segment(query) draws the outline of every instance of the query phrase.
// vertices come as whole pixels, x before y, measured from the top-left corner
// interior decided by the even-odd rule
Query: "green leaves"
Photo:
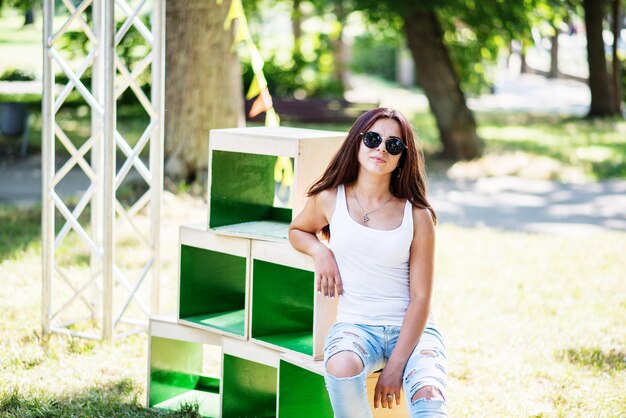
[[[417,10],[434,11],[438,17],[444,31],[444,40],[464,92],[477,94],[485,91],[490,85],[490,67],[494,64],[500,50],[508,45],[511,40],[529,37],[532,13],[539,3],[549,10],[559,2],[548,0],[526,0],[522,2],[506,2],[501,0],[486,2],[474,0],[429,0],[409,1],[353,0],[354,6],[365,14],[372,25],[396,31],[400,34],[404,31],[404,16]],[[392,24],[399,20],[401,24]]]

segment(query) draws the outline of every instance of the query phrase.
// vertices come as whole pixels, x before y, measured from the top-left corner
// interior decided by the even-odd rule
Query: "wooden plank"
[[[210,150],[215,150],[237,152],[263,155],[296,157],[298,150],[297,143],[301,140],[321,139],[331,136],[337,136],[337,132],[297,128],[281,127],[274,128],[270,127],[251,127],[249,128],[217,129],[211,130],[210,135]]]
[[[219,334],[205,330],[201,331],[195,328],[189,327],[178,323],[176,318],[172,315],[167,317],[163,316],[155,317],[150,318],[149,329],[149,335],[183,341],[202,344],[221,345],[222,341],[222,336]]]
[[[182,318],[177,321],[182,325],[230,337],[247,340],[249,333],[246,323],[249,313],[243,309],[236,312],[237,316],[236,324],[233,323],[234,312],[221,312],[216,314],[200,315],[194,317]]]
[[[225,337],[222,340],[223,353],[233,356],[238,357],[254,362],[266,365],[277,369],[279,366],[280,358],[280,354],[278,351],[264,347],[253,343],[231,338]]]
[[[311,185],[321,177],[331,160],[338,150],[343,142],[347,134],[344,133],[336,136],[315,141],[301,141],[299,144],[298,155],[295,160],[294,169],[293,202],[292,219],[294,219],[303,209],[307,199],[307,192]]]
[[[315,292],[314,306],[313,331],[313,357],[315,360],[319,360],[323,359],[324,353],[324,343],[331,327],[336,321],[337,306],[339,297],[331,298],[326,298],[323,294]]]
[[[314,271],[313,259],[309,256],[296,250],[287,242],[276,242],[252,240],[250,252],[252,260],[261,260],[273,263],[304,270]]]
[[[280,361],[285,361],[316,374],[323,376],[325,372],[324,369],[324,363],[322,359],[320,361],[290,353],[284,353],[280,355]]]
[[[184,245],[210,250],[218,251],[242,257],[248,257],[250,249],[250,240],[237,237],[226,236],[222,234],[218,234],[206,227],[206,225],[197,223],[180,226],[179,230],[180,236],[180,243]]]
[[[229,236],[247,238],[257,240],[263,240],[279,242],[284,242],[288,240],[288,232],[289,224],[284,222],[270,221],[253,221],[213,228],[212,230],[219,234]]]

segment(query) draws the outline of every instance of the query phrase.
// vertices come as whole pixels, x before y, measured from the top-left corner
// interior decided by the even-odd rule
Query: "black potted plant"
[[[25,130],[28,111],[27,104],[9,95],[8,96],[3,94],[0,101],[0,132],[5,135],[21,135]],[[9,69],[0,75],[0,81],[35,81],[35,76],[31,73],[23,70],[15,69]]]

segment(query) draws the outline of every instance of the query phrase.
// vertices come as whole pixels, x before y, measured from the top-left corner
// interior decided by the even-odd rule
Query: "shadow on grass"
[[[64,397],[51,399],[44,396],[26,396],[21,394],[16,390],[10,393],[0,395],[0,416],[5,417],[43,417],[50,418],[75,416],[94,417],[181,417],[192,418],[199,417],[197,405],[187,405],[182,407],[180,411],[168,411],[144,408],[137,400],[137,389],[134,383],[129,379],[123,379],[105,386],[89,388],[82,392]]]
[[[36,240],[40,240],[41,234],[41,207],[23,208],[12,206],[0,205],[0,261],[11,257],[18,252],[25,249]]]
[[[607,372],[614,372],[626,370],[626,353],[614,350],[606,352],[598,348],[583,347],[579,348],[571,348],[557,352],[557,357],[576,365],[590,367],[597,370]]]

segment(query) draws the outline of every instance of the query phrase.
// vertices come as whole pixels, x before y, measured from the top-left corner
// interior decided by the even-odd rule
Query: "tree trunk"
[[[621,65],[618,54],[618,41],[620,37],[622,17],[620,10],[620,0],[613,0],[612,15],[613,19],[612,24],[613,39],[614,39],[612,47],[612,81],[613,89],[614,107],[617,113],[621,114],[622,91],[621,76],[622,78],[621,69]]]
[[[550,67],[548,77],[555,79],[559,77],[558,51],[558,43],[559,29],[552,22],[552,27],[554,31],[554,35],[551,38],[550,63]]]
[[[527,51],[526,46],[524,41],[522,40],[521,44],[520,55],[520,74],[524,74],[528,73],[528,67],[526,57],[526,53]]]
[[[482,142],[476,132],[476,125],[472,112],[467,108],[465,96],[460,88],[459,81],[446,48],[443,42],[443,32],[437,17],[434,12],[415,10],[407,14],[404,23],[408,44],[414,59],[418,79],[425,92],[439,129],[443,146],[443,156],[452,159],[472,159],[482,155]]]
[[[334,64],[333,79],[340,83],[344,91],[350,89],[350,83],[348,71],[348,52],[347,47],[343,39],[343,30],[346,22],[347,14],[342,2],[336,2],[334,5],[334,13],[339,24],[338,30],[330,40],[332,51],[334,58]]]
[[[591,105],[588,117],[598,117],[617,115],[611,91],[602,34],[602,26],[606,8],[607,0],[584,0],[583,5],[585,12],[585,19],[587,42],[587,50],[589,66],[589,85],[591,93]]]
[[[30,8],[32,9],[27,10],[24,15],[24,26],[34,24],[35,20],[35,18],[34,9]]]
[[[293,0],[291,18],[292,28],[294,39],[294,51],[299,54],[300,52],[302,33],[301,25],[302,21],[302,13],[300,10],[300,0]]]
[[[218,5],[216,1],[198,0],[167,0],[166,9],[165,135],[166,155],[166,172],[172,179],[191,182],[205,178],[208,160],[209,129],[244,126],[244,107],[240,63],[233,45],[235,27],[225,31],[224,24],[231,1],[227,0]]]

